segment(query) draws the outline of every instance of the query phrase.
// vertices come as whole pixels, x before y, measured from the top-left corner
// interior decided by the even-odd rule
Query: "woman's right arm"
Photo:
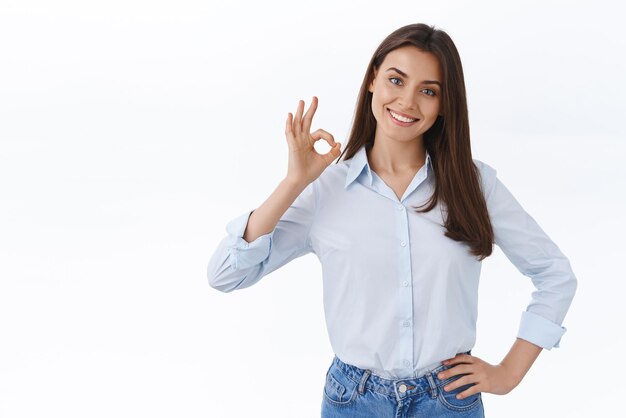
[[[317,206],[317,179],[321,173],[340,153],[340,143],[336,143],[331,134],[319,129],[312,134],[308,133],[317,103],[315,96],[307,114],[302,118],[304,102],[300,101],[295,118],[292,123],[291,112],[288,117],[285,131],[289,148],[289,164],[288,174],[263,204],[256,209],[245,213],[229,222],[226,228],[228,235],[222,239],[210,260],[207,272],[210,286],[225,293],[251,286],[263,277],[292,260],[312,251],[309,236],[309,232],[313,223]],[[316,141],[323,138],[333,147],[327,154],[318,154],[313,146]]]
[[[245,213],[230,221],[226,226],[227,236],[222,239],[210,260],[207,271],[210,286],[223,292],[227,292],[248,287],[258,282],[261,278],[294,259],[312,251],[308,234],[316,212],[316,184],[312,183],[303,188],[284,179],[270,196],[259,208]]]

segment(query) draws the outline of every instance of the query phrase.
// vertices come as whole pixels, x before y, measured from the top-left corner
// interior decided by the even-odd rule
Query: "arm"
[[[251,242],[263,235],[270,233],[275,227],[280,219],[295,200],[304,190],[305,186],[291,182],[287,179],[283,179],[278,186],[263,204],[253,211],[250,215],[243,237],[246,242]]]
[[[577,285],[577,280],[572,271],[568,260],[554,243],[525,210],[496,176],[496,171],[486,164],[477,161],[481,174],[489,216],[493,227],[496,243],[520,272],[531,279],[536,289],[532,294],[532,300],[522,315],[517,338],[507,355],[498,365],[492,365],[478,357],[463,353],[444,361],[445,365],[454,366],[462,363],[462,367],[454,367],[439,374],[439,378],[443,379],[463,373],[469,373],[471,377],[466,376],[446,386],[443,390],[453,390],[468,382],[476,384],[457,395],[459,399],[481,392],[487,392],[497,394],[507,394],[519,384],[538,356],[543,348],[559,347],[560,339],[567,329],[561,325],[575,293]]]
[[[577,281],[568,259],[531,216],[526,212],[518,201],[497,177],[494,169],[484,163],[482,173],[487,190],[486,201],[495,237],[495,242],[515,267],[524,275],[530,278],[535,288],[531,296],[531,301],[521,316],[517,337],[549,350],[559,346],[560,340],[566,329],[562,324],[573,299],[577,286]]]
[[[519,384],[541,352],[543,348],[518,337],[506,356],[499,364],[507,369],[507,374],[512,381],[510,386],[514,387]]]
[[[226,226],[227,236],[222,239],[209,262],[207,272],[210,286],[223,292],[227,292],[248,287],[256,283],[263,277],[294,259],[312,251],[308,235],[313,222],[317,203],[316,189],[317,185],[313,182],[304,187],[299,183],[294,183],[284,179],[263,204],[256,209],[245,213],[230,221]]]
[[[473,386],[458,394],[456,398],[461,399],[479,392],[485,392],[502,395],[507,394],[519,384],[542,350],[542,348],[521,338],[517,338],[511,349],[503,361],[497,365],[493,365],[476,356],[463,353],[442,362],[452,368],[438,373],[438,378],[442,380],[461,374],[469,375],[444,386],[444,391],[450,391],[472,382]]]
[[[289,149],[288,174],[271,195],[259,208],[232,220],[227,226],[228,236],[221,241],[210,261],[207,272],[211,286],[221,291],[226,292],[251,286],[263,277],[297,257],[313,251],[309,237],[317,206],[317,179],[325,169],[341,153],[340,142],[335,142],[332,135],[322,129],[309,133],[313,115],[317,107],[317,99],[314,95],[309,111],[302,117],[305,102],[300,99],[294,119],[290,112],[286,121],[285,133]],[[332,148],[327,154],[318,154],[314,147],[314,143],[323,138]]]

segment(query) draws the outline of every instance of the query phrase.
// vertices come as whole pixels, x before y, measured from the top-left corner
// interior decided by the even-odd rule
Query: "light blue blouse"
[[[252,209],[229,221],[226,227],[227,236],[222,239],[207,265],[210,286],[224,293],[251,286],[270,273],[296,258],[312,252],[318,257],[322,268],[324,312],[330,343],[335,355],[343,361],[389,379],[420,377],[441,364],[442,360],[473,348],[476,337],[478,290],[481,263],[469,253],[469,246],[444,236],[445,205],[440,202],[429,213],[416,213],[410,208],[426,202],[433,190],[433,173],[429,154],[400,199],[369,166],[365,147],[361,148],[351,159],[332,164],[296,198],[272,231],[249,243],[242,238]],[[558,347],[566,328],[561,326],[576,291],[577,280],[566,257],[496,176],[496,170],[482,161],[473,159],[481,175],[481,185],[498,246],[521,273],[531,279],[536,290],[522,315],[517,336],[544,348]]]

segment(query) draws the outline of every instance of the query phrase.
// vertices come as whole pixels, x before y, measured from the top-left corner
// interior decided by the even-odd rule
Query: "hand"
[[[453,358],[443,362],[446,366],[457,365],[449,369],[438,372],[437,378],[444,379],[457,375],[466,374],[445,386],[443,389],[449,391],[468,384],[476,383],[466,390],[458,394],[456,398],[461,399],[479,392],[484,392],[503,395],[508,393],[521,382],[502,364],[492,365],[475,356],[467,354],[458,354]]]
[[[291,112],[288,115],[285,132],[289,149],[288,173],[286,178],[294,182],[307,185],[316,179],[324,170],[329,165],[341,154],[341,143],[335,141],[332,135],[321,128],[312,133],[309,133],[313,116],[316,110],[318,101],[317,97],[313,96],[313,100],[306,114],[302,118],[302,113],[304,109],[304,101],[300,100],[297,111],[293,122]],[[314,148],[314,143],[323,138],[332,148],[327,154],[319,154]]]

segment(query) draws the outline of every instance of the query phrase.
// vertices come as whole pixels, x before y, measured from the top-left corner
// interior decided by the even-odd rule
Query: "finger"
[[[298,135],[301,131],[301,122],[304,105],[304,101],[303,100],[299,100],[298,105],[293,124],[293,131],[295,135]]]
[[[318,129],[310,135],[313,140],[313,142],[316,142],[323,137],[330,146],[334,146],[336,142],[335,141],[333,135],[322,129]]]
[[[466,374],[474,372],[472,366],[462,363],[443,371],[439,372],[437,376],[440,380],[444,380],[451,377],[461,374]]]
[[[470,396],[480,392],[480,390],[476,388],[477,386],[477,384],[466,390],[456,395],[456,398],[459,399],[463,399]]]
[[[336,143],[331,149],[328,153],[324,154],[323,156],[325,160],[328,165],[332,163],[341,153],[341,145],[340,143]]]
[[[443,387],[444,390],[448,392],[458,388],[459,387],[464,386],[470,383],[473,383],[473,377],[468,375],[467,375],[454,380],[454,381],[447,384]]]
[[[286,123],[285,131],[286,141],[289,145],[294,144],[295,138],[293,130],[293,117],[291,113],[288,113],[288,117]]]
[[[291,135],[293,134],[292,127],[292,115],[289,111],[288,116],[286,121],[285,134],[287,135]]]
[[[317,108],[318,100],[316,96],[313,96],[313,98],[311,104],[309,108],[304,116],[302,124],[302,131],[305,132],[309,132],[312,122],[313,115],[314,115]]]
[[[458,354],[454,357],[450,359],[443,361],[442,363],[448,366],[449,365],[463,363],[469,363],[473,362],[474,357],[470,355],[462,353],[463,354]]]

